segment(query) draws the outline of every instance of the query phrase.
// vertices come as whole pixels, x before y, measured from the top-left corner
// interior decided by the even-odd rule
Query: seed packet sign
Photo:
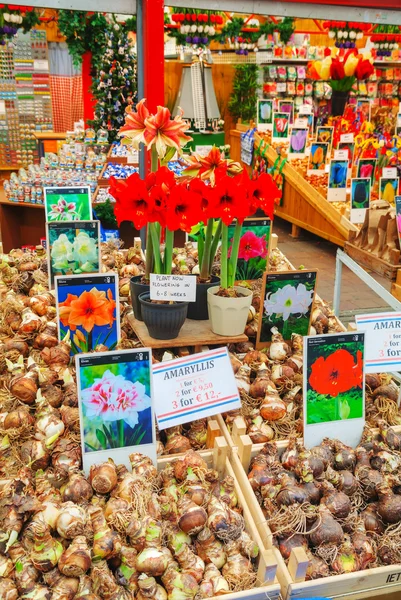
[[[266,270],[269,250],[269,242],[271,235],[271,223],[270,219],[262,219],[246,219],[243,221],[242,230],[239,246],[237,268],[235,278],[236,281],[248,281],[260,279]],[[235,227],[235,223],[228,227],[229,252],[231,253]]]
[[[271,342],[273,327],[287,340],[291,338],[291,333],[296,333],[303,336],[308,335],[315,293],[317,274],[317,270],[305,271],[295,271],[266,273],[263,278],[261,296],[263,303],[261,308],[257,336],[256,348],[262,348]]]
[[[308,132],[307,128],[299,128],[293,127],[291,131],[289,147],[289,151],[288,158],[291,159],[304,158],[305,154],[307,140],[307,136]]]
[[[150,274],[150,299],[155,300],[195,302],[196,300],[196,277],[192,275],[186,275],[182,276],[176,275],[166,275]]]
[[[59,337],[60,341],[66,339],[71,345],[71,354],[93,351],[99,345],[105,346],[110,350],[114,349],[120,337],[118,282],[118,276],[113,273],[110,274],[84,275],[77,275],[66,277],[59,276],[55,277],[55,291]]]
[[[371,373],[395,371],[401,371],[401,312],[391,312],[389,313],[381,313],[361,315],[355,315],[356,324],[358,329],[366,332],[367,342],[365,364],[366,372]]]
[[[310,150],[309,160],[308,165],[308,175],[325,175],[326,171],[325,170],[329,147],[328,143],[322,143],[312,142]]]
[[[274,112],[273,115],[273,122],[272,141],[283,141],[288,139],[289,135],[289,129],[290,115],[285,112]]]
[[[371,181],[369,177],[367,178],[355,178],[351,179],[351,204],[350,219],[351,223],[363,223],[365,219],[366,211],[369,207],[370,203],[370,195]]]
[[[160,430],[192,421],[201,418],[241,408],[241,403],[227,348],[224,347],[178,359],[159,363],[153,366],[153,373],[154,407],[158,424]]]
[[[273,100],[258,99],[257,104],[257,127],[258,131],[264,131],[271,130],[273,125]]]
[[[83,466],[85,473],[89,472],[91,465],[106,461],[110,457],[118,464],[123,464],[131,470],[129,453],[138,452],[146,455],[156,462],[156,449],[152,395],[151,351],[147,348],[140,349],[77,355],[75,359],[76,366]]]
[[[71,222],[51,222],[46,224],[47,236],[49,285],[51,289],[54,287],[54,277],[58,275],[67,275],[87,273],[98,273],[100,269],[100,221],[73,221]]]
[[[346,190],[348,171],[348,160],[335,160],[333,159],[330,164],[329,178],[327,194],[327,201],[346,201]]]
[[[51,187],[44,188],[44,198],[46,221],[67,221],[92,220],[91,190],[89,185],[79,187],[61,187],[57,188]]]
[[[364,359],[365,333],[349,333],[315,336],[310,336],[304,339],[304,389],[303,396],[304,432],[304,443],[306,447],[312,447],[320,444],[325,437],[337,439],[350,446],[356,447],[360,441],[365,422],[364,389]]]

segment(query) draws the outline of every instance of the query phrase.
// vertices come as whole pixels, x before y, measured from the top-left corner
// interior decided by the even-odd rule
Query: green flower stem
[[[210,218],[207,223],[206,233],[205,238],[203,254],[201,265],[200,274],[200,279],[205,281],[209,278],[210,274],[210,249],[213,239],[213,233],[214,219]]]
[[[152,237],[150,231],[150,224],[148,224],[146,234],[146,243],[145,266],[145,278],[148,282],[150,278],[150,273],[152,272],[154,264],[153,248]]]
[[[228,277],[228,284],[230,288],[234,286],[238,259],[239,247],[242,229],[242,223],[237,220],[235,227],[233,239],[232,244],[231,255],[229,260]]]
[[[124,447],[124,438],[125,440],[124,431],[124,421],[125,420],[121,419],[117,421],[118,437],[119,443],[119,447]]]
[[[205,242],[202,230],[200,230],[197,236],[197,243],[198,257],[198,261],[199,265],[202,265],[204,252]]]
[[[213,263],[217,250],[218,244],[220,240],[222,228],[222,223],[221,218],[219,221],[213,237],[213,240],[210,247],[209,264],[209,269],[211,273]]]
[[[93,345],[93,331],[89,331],[91,332],[88,332],[87,341],[87,351],[91,351],[94,350]]]
[[[171,274],[172,266],[173,247],[174,241],[174,232],[166,228],[165,231],[165,239],[164,262],[164,274]]]
[[[222,224],[222,230],[221,253],[221,288],[226,289],[228,288],[228,228],[226,224]]]
[[[157,152],[156,147],[157,146],[153,145],[151,151],[151,172],[156,172],[158,168],[158,156]]]
[[[157,274],[163,274],[163,269],[160,250],[160,238],[155,227],[155,223],[149,223],[148,226],[152,240],[154,260],[154,269]]]

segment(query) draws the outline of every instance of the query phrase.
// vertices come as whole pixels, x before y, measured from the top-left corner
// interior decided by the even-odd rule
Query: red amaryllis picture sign
[[[355,445],[359,442],[364,424],[364,369],[365,333],[345,333],[330,335],[306,337],[304,348],[304,432],[305,445],[312,446],[319,443],[327,436],[335,437],[351,446]]]

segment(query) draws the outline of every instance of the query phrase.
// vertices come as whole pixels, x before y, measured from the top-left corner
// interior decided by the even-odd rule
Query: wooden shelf
[[[7,199],[2,196],[1,198],[0,196],[0,204],[9,205],[17,207],[39,208],[43,209],[45,205],[41,204],[35,204],[26,202],[17,202],[11,201]]]
[[[144,322],[136,320],[132,313],[128,318],[130,324],[133,330],[141,342],[145,347],[158,348],[164,348],[186,346],[192,346],[199,347],[207,345],[226,345],[230,343],[248,342],[248,337],[244,334],[237,336],[221,336],[212,332],[209,321],[201,321],[186,319],[186,320],[177,338],[170,340],[158,340],[151,337]]]
[[[47,132],[34,132],[33,134],[36,139],[40,141],[49,140],[64,140],[68,137],[66,133],[57,133],[55,132],[49,131]]]
[[[17,170],[22,167],[22,163],[21,165],[1,165],[0,167],[0,171],[4,171]]]

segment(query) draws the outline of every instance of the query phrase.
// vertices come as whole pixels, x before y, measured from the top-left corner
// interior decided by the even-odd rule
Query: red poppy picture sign
[[[304,438],[306,447],[320,444],[324,437],[336,438],[349,445],[354,447],[359,443],[365,421],[364,382],[365,333],[344,333],[339,334],[316,336],[310,336],[304,339]]]

